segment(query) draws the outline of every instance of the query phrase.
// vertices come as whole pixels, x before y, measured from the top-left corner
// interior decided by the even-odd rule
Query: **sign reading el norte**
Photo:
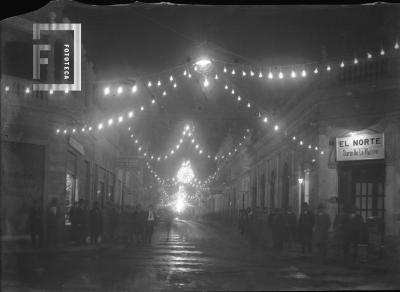
[[[336,147],[337,161],[369,160],[372,159],[384,159],[384,133],[375,133],[373,134],[365,134],[355,135],[347,137],[336,138]]]

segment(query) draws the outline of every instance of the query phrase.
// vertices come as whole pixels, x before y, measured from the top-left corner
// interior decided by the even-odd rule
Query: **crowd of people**
[[[304,254],[309,254],[313,253],[313,247],[315,247],[320,258],[325,261],[330,247],[335,246],[337,255],[341,255],[346,260],[350,258],[357,259],[359,245],[363,240],[363,236],[365,232],[365,223],[361,215],[358,214],[354,208],[338,214],[332,222],[330,217],[326,211],[326,207],[322,204],[318,205],[316,212],[312,211],[307,203],[304,203],[298,219],[291,206],[285,211],[276,207],[268,216],[268,233],[272,244],[272,248],[278,251],[289,250],[293,250],[298,246],[299,251]],[[250,207],[241,211],[239,215],[239,230],[241,234],[250,240],[253,240],[257,234],[253,228],[257,225],[257,219]],[[330,232],[332,226],[333,232]]]
[[[34,200],[29,210],[28,225],[31,237],[31,244],[33,248],[45,247],[57,247],[59,236],[61,226],[65,225],[69,231],[70,236],[68,240],[77,246],[90,245],[88,244],[97,245],[102,242],[113,242],[120,240],[126,243],[126,245],[151,243],[154,227],[157,219],[156,212],[151,204],[148,208],[144,208],[139,204],[132,208],[127,209],[121,212],[115,205],[109,204],[105,207],[101,208],[99,202],[94,202],[92,208],[89,210],[87,201],[81,199],[70,207],[66,219],[58,206],[57,198],[51,200],[46,212],[43,212],[40,201]],[[46,229],[46,241],[44,234],[44,229]]]

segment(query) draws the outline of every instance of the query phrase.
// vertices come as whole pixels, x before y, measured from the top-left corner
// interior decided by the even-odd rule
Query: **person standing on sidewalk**
[[[345,247],[344,251],[345,257],[347,260],[349,253],[351,247],[352,249],[352,257],[355,261],[358,257],[358,245],[360,244],[361,240],[361,235],[364,223],[361,215],[357,213],[355,208],[352,208],[350,211],[349,219],[348,223],[348,227],[345,234]]]
[[[321,260],[325,260],[327,255],[328,249],[329,233],[329,229],[331,225],[331,221],[329,215],[326,213],[324,204],[323,206],[321,203],[318,207],[318,209],[315,221],[315,240],[319,255],[321,259]]]
[[[29,216],[28,220],[30,233],[31,237],[31,243],[33,248],[42,247],[43,245],[43,225],[42,209],[39,204],[38,200],[34,199],[32,205],[32,206],[29,211]]]
[[[76,245],[80,246],[84,243],[85,239],[85,230],[86,222],[84,206],[84,200],[81,198],[78,203],[78,206],[75,211],[76,237]]]
[[[77,216],[78,203],[74,201],[69,211],[69,218],[71,223],[70,227],[71,225],[70,233],[71,239],[76,245],[78,236],[77,235]]]
[[[145,227],[145,239],[147,243],[151,243],[154,228],[155,220],[155,215],[153,207],[153,205],[150,205],[147,211],[147,215]]]
[[[57,198],[53,198],[47,211],[47,238],[48,246],[53,247],[57,247],[58,226],[59,224],[60,215],[60,211],[58,205]]]
[[[308,204],[304,202],[302,212],[300,216],[298,225],[299,235],[301,243],[302,251],[303,255],[306,252],[312,253],[312,243],[313,231],[315,220],[314,214],[313,213],[309,208]]]
[[[100,210],[98,202],[96,202],[98,201],[94,202],[94,205],[90,212],[90,216],[91,236],[91,243],[96,245],[98,244],[99,236],[101,235],[102,231],[102,219],[103,221],[101,210]]]

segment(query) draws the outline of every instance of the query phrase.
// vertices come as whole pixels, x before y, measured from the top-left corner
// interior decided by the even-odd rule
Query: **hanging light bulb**
[[[316,67],[313,72],[315,73],[313,74],[318,74],[318,69]]]
[[[225,85],[224,89],[227,90],[228,90],[228,85]]]
[[[296,76],[297,76],[295,71],[292,70],[291,75],[292,78],[296,78]]]
[[[397,49],[395,50],[399,49],[399,44],[396,40],[395,46],[394,44],[394,49]]]
[[[296,140],[296,136],[293,136],[292,139],[293,140],[295,141]]]
[[[278,131],[279,130],[279,126],[277,125],[275,125],[274,128],[275,131]]]
[[[137,91],[137,85],[133,85],[131,91],[132,93],[136,93]]]
[[[158,87],[161,86],[161,82],[162,81],[158,80],[157,85]]]
[[[344,66],[344,62],[342,61],[340,65],[341,68],[345,67]]]
[[[251,75],[253,78],[254,74],[254,73],[251,69],[250,73],[250,77]]]
[[[261,78],[263,77],[263,75],[261,71],[260,70],[258,77]]]
[[[368,52],[367,54],[367,58],[370,59],[372,58],[372,54]]]
[[[169,79],[171,83],[174,79],[172,75],[171,74],[169,78]]]
[[[101,122],[98,126],[98,128],[100,131],[103,127],[103,124]]]
[[[300,141],[299,144],[302,145],[303,145],[303,141]]]
[[[118,95],[122,93],[123,93],[123,87],[121,86],[120,85],[117,89],[117,93]]]
[[[144,111],[144,106],[141,106],[140,110],[143,111]]]
[[[152,86],[152,82],[150,81],[148,81],[148,85],[147,83],[148,87],[150,87]]]
[[[198,71],[198,66],[196,64],[194,67],[195,72],[196,71]]]
[[[112,118],[108,120],[108,124],[109,126],[113,124],[113,119]]]
[[[51,89],[49,92],[50,96],[51,95],[53,94],[53,90]],[[8,90],[7,89],[7,85],[6,87],[6,91],[8,91],[10,89],[8,87]]]
[[[152,99],[151,103],[154,104],[155,104],[155,99]]]
[[[123,120],[123,117],[121,116],[119,116],[118,121],[120,124]]]
[[[133,111],[131,111],[128,113],[128,117],[131,118],[132,118],[134,114]]]
[[[306,77],[307,73],[306,70],[303,69],[301,73],[301,75],[302,77]]]
[[[246,76],[246,72],[244,71],[242,71],[242,76],[245,77]]]
[[[90,128],[87,130],[91,131],[92,129],[92,127],[88,127]]]
[[[25,93],[28,94],[30,93],[30,88],[28,86],[25,90]]]
[[[234,75],[236,74],[235,69],[232,69],[231,74]]]
[[[108,95],[110,92],[110,87],[105,87],[104,90],[104,95]]]
[[[354,60],[354,64],[358,64],[358,59],[356,57]]]
[[[207,78],[206,77],[203,83],[204,87],[208,87],[209,86],[209,82]]]
[[[224,74],[225,73],[227,72],[227,68],[225,66],[223,69]]]
[[[7,93],[10,89],[10,87],[9,86],[5,86],[5,90]],[[53,90],[49,91],[52,92],[52,91]],[[51,93],[50,92],[50,94],[51,94]]]
[[[331,69],[330,65],[328,65],[326,69],[328,71],[332,70]]]
[[[177,83],[174,83],[173,86],[175,89],[177,87]]]
[[[216,74],[214,78],[215,80],[219,80],[217,79],[219,78],[217,74]]]
[[[235,95],[235,90],[233,88],[231,91],[232,96],[234,93]]]
[[[269,79],[273,79],[273,77],[274,77],[272,72],[269,72],[268,77]]]
[[[69,93],[69,89],[65,89],[64,93],[65,91],[65,94],[67,94]]]
[[[189,73],[188,76],[189,80],[192,76],[191,73]]]
[[[385,55],[385,50],[384,52],[383,47],[380,52],[380,55],[383,55],[381,56]]]
[[[239,101],[241,101],[241,96],[238,96],[237,99]]]
[[[251,104],[249,103],[247,103],[247,107],[250,108],[251,106]]]
[[[278,75],[279,79],[283,79],[284,76],[282,72],[278,72],[280,73]]]
[[[187,75],[187,71],[185,70],[184,69],[183,75],[186,76]]]
[[[263,122],[266,123],[268,122],[268,118],[266,117],[264,117]]]
[[[164,90],[162,94],[163,96],[167,96],[165,95],[167,94],[165,90]]]

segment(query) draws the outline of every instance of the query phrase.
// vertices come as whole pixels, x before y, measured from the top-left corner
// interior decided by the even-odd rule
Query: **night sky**
[[[324,46],[326,58],[330,60],[353,57],[365,53],[367,49],[377,51],[383,46],[391,46],[398,33],[399,6],[391,5],[321,6],[228,6],[148,4],[99,6],[71,3],[66,6],[64,13],[72,22],[82,23],[82,41],[88,58],[94,65],[94,69],[99,80],[116,80],[159,72],[205,55],[223,61],[262,67],[280,65],[286,65],[322,61]],[[135,130],[146,140],[150,142],[150,149],[155,152],[164,151],[175,143],[186,120],[194,122],[199,140],[206,150],[215,153],[229,129],[237,136],[246,128],[255,126],[252,119],[236,107],[223,91],[214,90],[207,92],[202,91],[200,86],[182,86],[173,96],[164,101],[160,107],[136,123]],[[236,84],[246,96],[253,98],[267,110],[279,108],[300,85],[291,85],[271,86],[259,80],[252,81],[238,80]],[[120,110],[117,103],[109,107],[111,113],[117,113],[127,105],[122,103]],[[208,170],[200,176],[206,176],[213,168],[212,164],[202,165]]]

